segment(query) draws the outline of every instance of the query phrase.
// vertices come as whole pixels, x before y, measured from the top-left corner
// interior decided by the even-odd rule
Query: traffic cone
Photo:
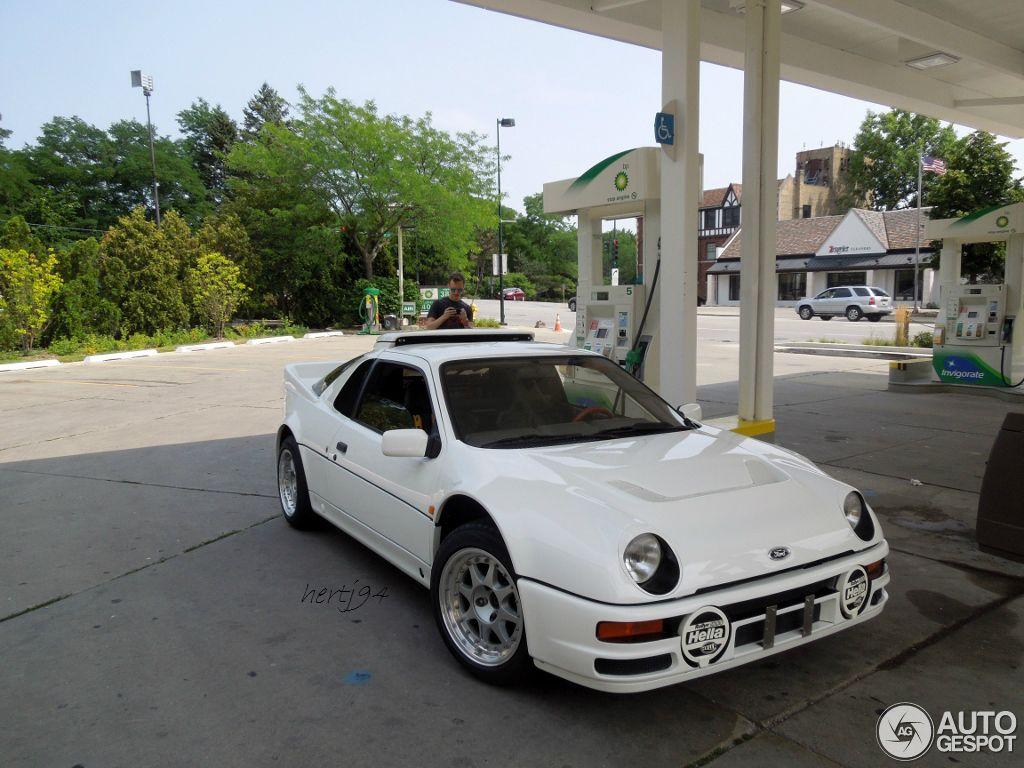
[[[563,330],[560,321],[560,316],[557,312],[554,327],[554,332],[560,332]]]

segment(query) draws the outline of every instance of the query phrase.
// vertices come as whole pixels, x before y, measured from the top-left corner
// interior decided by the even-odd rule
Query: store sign
[[[826,239],[815,254],[820,257],[883,255],[887,252],[887,248],[869,228],[863,220],[854,211],[850,211]]]

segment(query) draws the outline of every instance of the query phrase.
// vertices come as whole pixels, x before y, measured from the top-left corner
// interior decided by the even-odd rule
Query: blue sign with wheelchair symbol
[[[655,139],[659,144],[670,145],[674,145],[674,114],[662,112],[656,113],[655,124]]]

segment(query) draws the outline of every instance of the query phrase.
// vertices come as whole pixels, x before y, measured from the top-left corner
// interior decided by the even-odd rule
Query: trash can
[[[977,523],[977,539],[981,551],[1024,562],[1024,474],[1020,469],[1024,462],[1024,413],[1008,413],[992,447],[983,479],[979,503]]]
[[[382,326],[384,330],[390,331],[399,330],[399,320],[397,316],[393,314],[383,315],[382,322]]]

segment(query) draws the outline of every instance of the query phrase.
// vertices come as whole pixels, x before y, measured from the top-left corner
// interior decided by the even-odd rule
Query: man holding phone
[[[449,277],[449,296],[436,300],[432,304],[428,313],[428,318],[422,327],[427,330],[447,330],[473,327],[473,308],[461,300],[465,286],[465,278],[461,273],[455,272]]]

